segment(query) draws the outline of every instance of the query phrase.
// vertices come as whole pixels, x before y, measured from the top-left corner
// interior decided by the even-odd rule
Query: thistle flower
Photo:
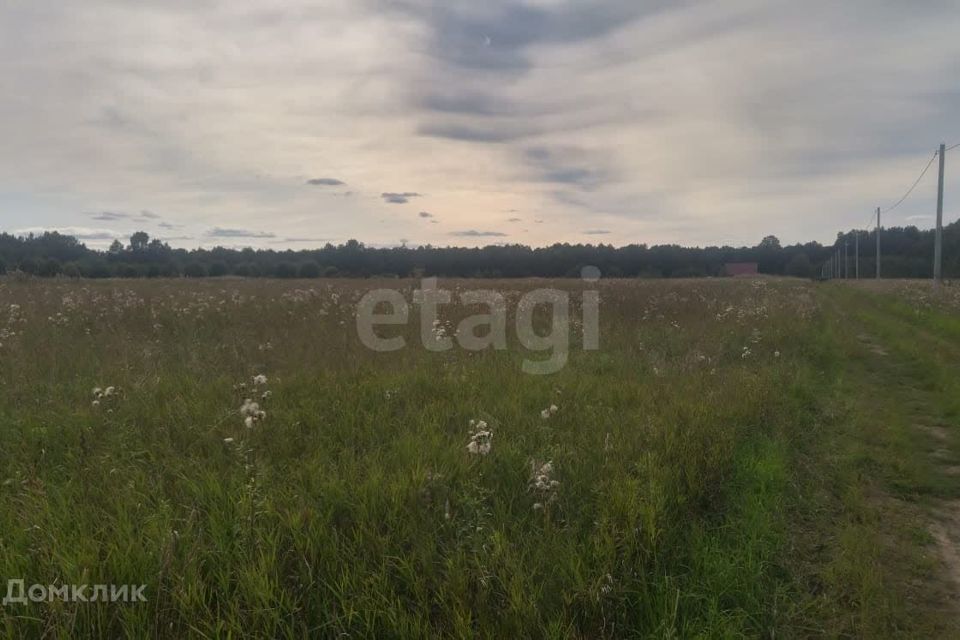
[[[536,495],[538,500],[533,506],[534,510],[539,510],[556,500],[557,492],[561,483],[553,478],[554,467],[551,460],[543,463],[536,460],[531,460],[531,474],[528,489]]]
[[[253,427],[256,423],[266,419],[266,413],[260,409],[260,405],[247,397],[240,409],[240,414],[244,419],[244,424],[248,429]]]
[[[549,407],[541,411],[540,414],[541,418],[545,420],[548,419],[559,411],[559,409],[556,404],[551,404]]]
[[[94,387],[92,390],[93,399],[90,405],[95,408],[99,407],[103,403],[109,403],[114,401],[119,395],[117,389],[113,386],[109,386],[104,389],[100,387]]]
[[[466,448],[469,454],[485,456],[491,453],[493,433],[488,427],[487,423],[483,420],[471,421],[470,440]]]

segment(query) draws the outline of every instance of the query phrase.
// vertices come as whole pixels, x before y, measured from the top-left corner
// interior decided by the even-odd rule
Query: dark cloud
[[[385,6],[402,10],[426,23],[430,30],[429,54],[451,67],[516,74],[525,73],[531,66],[527,51],[535,45],[559,43],[571,44],[603,36],[656,10],[660,3],[631,0],[607,0],[603,2],[570,2],[548,6],[534,6],[514,0],[486,2],[480,10],[472,3],[433,0],[426,2],[411,0],[384,0]]]
[[[594,163],[581,162],[577,164],[576,160],[586,160],[586,153],[578,149],[562,148],[533,147],[526,150],[524,155],[528,163],[533,166],[537,179],[544,182],[564,184],[586,189],[598,186],[606,177],[604,172],[593,167]],[[581,165],[590,164],[589,168]]]
[[[215,227],[206,233],[206,237],[217,238],[274,238],[277,236],[274,233],[253,231],[251,230],[226,228]]]
[[[339,179],[331,178],[314,178],[306,181],[306,185],[319,186],[341,186],[347,184]]]
[[[462,237],[506,237],[508,234],[500,232],[490,231],[465,230],[463,231],[457,231],[449,233],[451,236]]]
[[[126,219],[130,217],[129,214],[117,212],[104,211],[95,213],[88,214],[93,220],[109,221],[113,221]]]
[[[422,211],[417,215],[421,218],[434,218],[433,214],[430,213],[426,211]]]
[[[591,230],[586,230],[582,232],[585,235],[606,235],[611,233],[611,230],[601,229],[595,229]]]
[[[385,202],[392,204],[406,204],[412,198],[422,197],[422,194],[414,192],[405,192],[401,193],[387,192],[383,192],[381,195]]]
[[[522,219],[517,217],[513,217],[508,219],[508,222],[515,223],[521,222],[523,220]]]
[[[124,212],[103,211],[88,214],[92,219],[104,221],[112,221],[132,219],[143,220],[156,220],[162,218],[157,214],[148,210],[143,210],[136,214],[132,214]]]
[[[158,227],[166,229],[173,229],[178,227],[180,225],[176,225],[168,222],[163,221],[165,222],[159,222],[157,225]]]
[[[442,138],[471,142],[488,143],[503,143],[519,140],[537,134],[538,131],[508,123],[485,123],[463,124],[428,123],[418,127],[417,133],[422,136]]]

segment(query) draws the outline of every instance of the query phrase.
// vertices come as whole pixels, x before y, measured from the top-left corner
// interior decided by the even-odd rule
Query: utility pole
[[[876,232],[876,277],[879,281],[881,277],[881,262],[880,227],[881,214],[879,206],[876,211],[877,215]]]
[[[856,230],[855,235],[855,277],[858,281],[860,277],[859,270],[859,253],[860,255],[859,246],[859,230]]]
[[[934,255],[934,284],[939,285],[942,280],[942,226],[943,204],[944,182],[945,150],[945,144],[941,144],[939,148],[939,176],[937,202],[937,210]]]
[[[844,238],[843,261],[844,278],[849,280],[849,270],[848,247],[848,240],[845,234]]]

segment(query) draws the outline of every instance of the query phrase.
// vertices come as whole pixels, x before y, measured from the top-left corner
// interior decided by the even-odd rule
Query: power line
[[[892,206],[882,210],[881,213],[886,213],[895,209],[906,200],[922,179],[938,155],[938,151],[935,151],[927,164],[916,180],[904,195]]]
[[[946,148],[945,151],[948,151],[953,149],[957,147],[960,147],[960,143],[958,143]]]

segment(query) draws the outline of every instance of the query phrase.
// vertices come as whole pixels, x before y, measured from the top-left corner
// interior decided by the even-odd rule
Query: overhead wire
[[[917,178],[903,196],[894,204],[884,209],[880,209],[879,213],[882,214],[892,211],[901,205],[912,193],[926,174],[933,162],[937,157],[939,153],[939,148],[933,154]],[[871,225],[879,221],[874,219],[876,214],[872,214],[868,219],[867,228],[869,229]],[[960,146],[960,142],[944,148],[944,152],[949,151]]]
[[[881,209],[881,213],[886,213],[895,209],[907,199],[925,175],[936,158],[937,158],[939,151],[935,151],[927,164],[918,177],[904,195],[893,205],[885,209]]]

